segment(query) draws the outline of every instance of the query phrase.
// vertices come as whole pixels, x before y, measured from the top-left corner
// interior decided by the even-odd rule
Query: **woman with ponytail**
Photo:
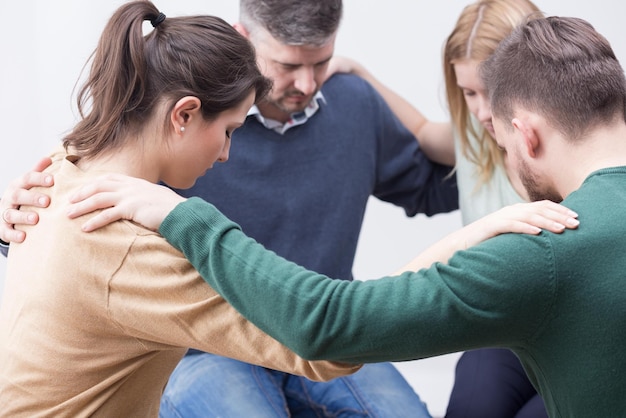
[[[122,174],[178,188],[188,188],[215,163],[228,160],[231,133],[242,124],[250,107],[267,93],[271,83],[258,71],[253,46],[229,24],[213,16],[166,17],[150,1],[134,1],[121,6],[106,25],[92,59],[91,70],[77,98],[81,119],[63,141],[64,150],[56,154],[47,172],[55,177],[50,207],[37,210],[40,222],[35,228],[23,228],[30,235],[28,241],[10,247],[0,319],[0,417],[54,416],[157,417],[160,398],[169,376],[189,347],[309,377],[314,380],[326,380],[356,371],[360,366],[305,361],[247,321],[206,284],[190,263],[158,234],[127,220],[116,222],[94,234],[83,233],[79,225],[88,218],[70,220],[66,214],[69,196],[96,176],[106,173]],[[154,26],[148,35],[143,32],[145,21]]]

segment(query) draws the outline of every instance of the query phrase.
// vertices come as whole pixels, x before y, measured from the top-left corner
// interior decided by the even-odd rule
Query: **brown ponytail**
[[[77,105],[81,119],[72,132],[63,139],[64,146],[73,148],[73,152],[84,157],[93,157],[105,151],[121,147],[123,139],[131,137],[152,117],[158,104],[167,103],[171,106],[183,96],[197,96],[201,101],[203,116],[210,121],[220,113],[241,103],[251,92],[255,92],[257,101],[266,94],[272,84],[258,70],[253,46],[231,26],[220,18],[211,16],[166,17],[149,1],[140,0],[124,4],[113,15],[107,24],[92,56],[89,76],[77,95]],[[156,28],[144,36],[143,23],[149,20]]]

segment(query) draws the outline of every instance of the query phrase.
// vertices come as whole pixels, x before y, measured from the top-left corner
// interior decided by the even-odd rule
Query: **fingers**
[[[9,187],[0,201],[0,210],[2,214],[2,218],[0,221],[0,240],[7,242],[23,242],[25,238],[25,232],[14,229],[14,225],[33,225],[39,222],[38,214],[32,211],[24,210],[17,210],[21,205],[28,205],[38,207],[47,207],[50,203],[50,199],[47,195],[13,186]],[[52,181],[50,175],[48,179],[43,181],[48,184]]]
[[[52,164],[52,159],[49,157],[45,157],[38,161],[37,164],[33,167],[33,171],[40,172],[41,172],[46,169],[46,168]]]
[[[8,208],[16,209],[23,205],[27,205],[42,208],[47,207],[50,203],[50,197],[46,194],[34,191],[24,188],[21,186],[15,186],[16,182],[7,188],[2,198],[2,203],[1,207],[5,208],[10,207]],[[30,182],[28,188],[39,184],[31,183]],[[51,182],[52,180],[50,176],[45,182]]]
[[[560,233],[567,229],[573,229],[578,227],[579,223],[575,212],[562,205],[549,201],[540,201],[536,202],[518,204],[503,208],[500,212],[498,216],[503,223],[501,233],[504,229],[513,232],[520,233],[537,234],[541,230],[545,230],[556,233]]]
[[[127,189],[133,188],[135,184],[141,181],[141,180],[126,176],[117,174],[108,174],[98,177],[88,184],[81,187],[74,193],[70,197],[69,201],[72,203],[77,203],[87,199],[95,195],[102,194],[106,192],[121,192]]]
[[[559,233],[566,229],[572,229],[577,228],[580,223],[577,218],[579,214],[560,204],[546,200],[532,203],[538,208],[537,213],[531,213],[530,223],[538,227],[552,232]]]
[[[100,191],[98,187],[99,183],[91,183],[81,187],[74,193],[69,197],[69,201],[76,207],[80,207],[81,206],[76,204],[85,201],[91,198],[92,196]]]
[[[6,243],[12,243],[10,242],[20,243],[25,240],[26,234],[22,231],[16,230],[12,228],[0,227],[0,240]]]
[[[37,213],[33,212],[25,211],[21,211],[17,209],[6,208],[2,212],[2,221],[7,225],[11,226],[16,224],[31,225],[37,224],[39,219]]]
[[[84,188],[76,194],[76,202],[69,205],[66,212],[69,218],[75,218],[99,210],[100,212],[83,223],[81,229],[86,232],[90,232],[121,219],[130,219],[125,210],[124,205],[117,205],[121,197],[119,193],[99,191],[97,186],[91,185]],[[84,198],[81,196],[89,196]]]
[[[123,212],[114,208],[110,208],[102,211],[98,214],[82,224],[81,229],[86,232],[91,232],[97,229],[116,221],[124,218]]]
[[[107,174],[97,178],[92,182],[81,187],[74,193],[69,198],[70,205],[68,207],[67,213],[70,218],[75,218],[97,210],[111,208],[118,204],[124,196],[134,196],[136,192],[135,186],[139,180],[130,177],[113,174]]]
[[[2,198],[2,208],[6,207],[17,208],[22,205],[29,205],[37,207],[47,207],[50,202],[50,197],[43,193],[32,191],[30,189],[37,186],[50,187],[55,183],[52,175],[46,173],[34,172],[30,172],[25,175],[12,181],[6,190]]]
[[[35,171],[32,171],[14,180],[11,184],[12,187],[16,189],[29,189],[36,186],[50,187],[54,184],[54,180],[52,175],[48,173],[44,173]]]
[[[578,214],[574,211],[573,211],[562,204],[553,202],[548,200],[543,200],[541,201],[533,202],[534,204],[543,206],[547,209],[566,215],[573,218],[577,218]]]
[[[99,210],[100,212],[83,223],[81,229],[86,232],[90,232],[121,219],[130,219],[130,215],[128,215],[124,205],[120,203],[124,196],[132,196],[134,191],[131,184],[138,180],[123,176],[119,176],[115,174],[109,174],[96,178],[92,183],[85,185],[76,191],[70,198],[70,203],[66,212],[69,218],[75,218]]]
[[[105,192],[99,192],[90,186],[82,189],[75,195],[76,199],[71,199],[71,202],[76,202],[69,205],[67,211],[67,215],[71,218],[75,218],[94,211],[97,210],[110,208],[115,205],[116,200],[113,193]]]
[[[2,215],[0,222],[0,240],[7,242],[23,242],[25,238],[25,232],[14,229],[14,225],[31,225],[36,224],[39,220],[37,213],[25,210],[23,211],[18,210],[19,207],[24,205],[44,208],[50,204],[50,197],[42,193],[30,190],[32,187],[39,186],[49,187],[54,184],[53,176],[49,174],[39,172],[51,164],[50,158],[44,158],[35,165],[34,170],[19,178],[12,181],[4,193],[0,202],[0,211]]]
[[[23,242],[25,238],[25,232],[14,229],[14,224],[34,224],[38,222],[38,214],[31,212],[20,212],[19,210],[3,206],[0,213],[2,214],[0,221],[0,240],[6,243],[15,242]]]

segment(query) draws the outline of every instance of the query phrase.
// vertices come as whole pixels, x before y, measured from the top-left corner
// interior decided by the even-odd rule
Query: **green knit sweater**
[[[581,224],[577,230],[568,230],[561,234],[542,233],[538,235],[505,234],[454,255],[447,264],[436,264],[419,272],[361,282],[334,280],[302,268],[272,253],[242,233],[238,226],[224,217],[211,205],[195,197],[180,205],[164,220],[160,231],[174,246],[181,249],[210,285],[252,322],[305,358],[361,362],[402,361],[486,346],[511,348],[520,358],[531,379],[543,397],[551,417],[609,417],[626,416],[626,401],[622,387],[626,367],[626,257],[626,167],[599,170],[589,176],[579,190],[569,195],[564,204],[578,213]]]

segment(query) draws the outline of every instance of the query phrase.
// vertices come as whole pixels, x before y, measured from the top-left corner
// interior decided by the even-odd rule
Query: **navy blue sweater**
[[[305,267],[334,278],[350,279],[358,239],[368,199],[372,195],[403,208],[409,217],[423,212],[428,215],[455,210],[459,207],[455,177],[447,178],[452,168],[431,163],[420,150],[415,138],[398,120],[371,86],[357,76],[337,75],[326,82],[321,90],[326,100],[312,118],[304,124],[288,130],[282,135],[264,127],[254,116],[249,116],[243,126],[234,132],[229,162],[217,164],[190,189],[176,191],[186,196],[198,196],[212,203],[228,217],[239,224],[244,232],[280,255]]]
[[[398,120],[375,90],[360,78],[350,75],[336,75],[325,83],[322,89],[326,102],[322,102],[317,113],[305,124],[289,129],[282,135],[264,127],[254,116],[249,116],[243,126],[234,132],[229,162],[217,164],[190,189],[176,191],[187,197],[198,196],[212,203],[229,218],[239,224],[244,232],[280,255],[307,268],[334,278],[350,279],[358,239],[368,199],[372,195],[403,208],[409,217],[423,212],[428,215],[459,209],[455,175],[447,178],[452,168],[431,163],[420,150],[415,138]]]

